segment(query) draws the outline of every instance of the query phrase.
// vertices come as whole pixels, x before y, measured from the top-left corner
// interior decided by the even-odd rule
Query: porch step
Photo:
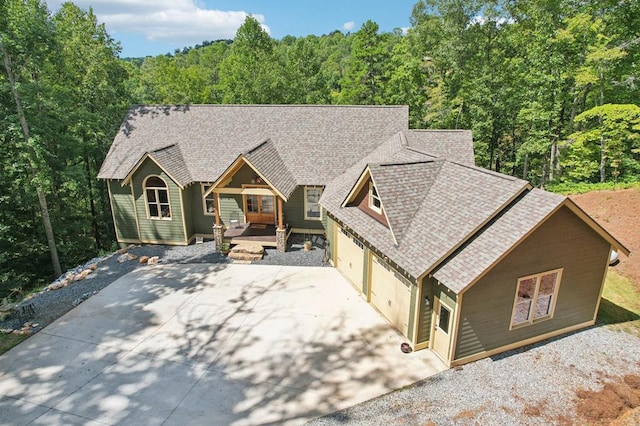
[[[258,260],[262,259],[264,253],[264,249],[261,245],[257,244],[253,244],[243,243],[244,244],[239,244],[232,248],[227,256],[235,260],[243,260],[247,261]]]

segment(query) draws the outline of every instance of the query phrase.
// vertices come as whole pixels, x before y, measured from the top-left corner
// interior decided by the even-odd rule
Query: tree
[[[620,178],[628,178],[635,179],[640,170],[640,107],[633,104],[605,104],[586,111],[576,117],[576,123],[581,129],[569,136],[567,156],[564,165],[570,178],[575,181],[596,180],[603,181],[602,164],[604,164],[605,179],[609,173],[615,183]]]
[[[27,98],[30,94],[38,96],[39,89],[38,75],[46,65],[46,56],[53,43],[53,31],[46,6],[38,0],[21,1],[17,0],[7,0],[2,10],[5,21],[1,24],[4,31],[0,32],[0,52],[3,58],[4,70],[8,80],[24,140],[23,144],[28,163],[28,168],[32,183],[36,191],[40,209],[42,222],[47,239],[53,270],[56,275],[61,275],[61,268],[55,239],[45,192],[48,183],[47,166],[41,155],[42,145],[40,145],[41,139],[36,135],[32,134],[27,115],[19,88],[33,86],[35,93],[25,93]],[[33,105],[38,106],[37,99],[29,100]],[[16,68],[14,61],[19,62]]]
[[[282,66],[275,53],[275,43],[254,17],[248,16],[243,24],[238,30],[231,46],[229,54],[220,65],[220,79],[218,88],[221,92],[223,103],[254,104],[261,104],[286,103],[283,94],[287,93],[286,86],[286,81],[282,78],[283,74]]]
[[[385,73],[385,67],[390,56],[390,52],[384,43],[384,38],[378,34],[379,25],[369,19],[354,36],[352,44],[348,68],[346,73],[340,82],[341,88],[339,102],[345,104],[365,104],[374,105],[383,103],[383,88],[386,82]]]

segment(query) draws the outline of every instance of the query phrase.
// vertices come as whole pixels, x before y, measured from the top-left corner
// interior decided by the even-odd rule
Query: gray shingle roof
[[[440,170],[435,174],[434,163],[424,161],[428,156],[402,145],[400,140],[392,138],[328,186],[320,202],[334,216],[383,252],[396,264],[414,276],[418,276],[432,269],[492,218],[507,204],[528,187],[528,182],[475,167],[442,160]],[[396,246],[389,229],[356,207],[340,207],[351,188],[350,184],[356,180],[367,163],[382,163],[389,158],[405,158],[421,164],[426,168],[413,180],[408,175],[402,177],[402,182],[408,188],[396,189],[397,193],[379,194],[386,210],[385,199],[396,200],[405,193],[424,185],[429,187],[411,219],[405,212],[399,222],[406,227]],[[394,200],[386,203],[393,204]],[[393,216],[388,212],[387,217]]]
[[[381,142],[402,131],[408,131],[408,108],[403,106],[304,106],[253,105],[191,105],[187,106],[136,106],[130,109],[106,157],[98,176],[103,179],[124,179],[144,154],[171,144],[179,144],[188,170],[194,181],[215,181],[238,156],[266,139],[270,139],[298,185],[317,185],[327,183],[342,173],[350,166],[375,149]]]
[[[468,165],[475,165],[475,162],[472,137],[472,132],[469,130],[409,130],[407,135],[408,141],[408,146],[429,154],[444,157],[448,160]]]
[[[436,179],[444,162],[441,158],[424,162],[400,163],[386,163],[369,165],[370,172],[388,219],[390,227],[397,242],[401,240],[410,224]],[[407,149],[400,152],[406,153]]]
[[[272,140],[267,140],[256,147],[248,151],[243,154],[246,159],[259,170],[262,175],[283,195],[288,198],[293,192],[297,186],[296,180],[291,174],[287,166],[281,157]]]
[[[178,145],[174,144],[169,146],[152,151],[149,154],[177,183],[184,187],[193,181],[193,180],[186,165],[181,151]]]
[[[461,292],[471,284],[476,278],[490,267],[517,244],[535,227],[565,201],[565,197],[537,189],[528,190],[468,241],[453,255],[439,266],[433,274],[435,278],[457,293]]]

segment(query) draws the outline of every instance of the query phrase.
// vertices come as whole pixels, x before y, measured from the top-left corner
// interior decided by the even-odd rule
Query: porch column
[[[223,227],[221,226],[219,208],[220,203],[219,200],[219,194],[215,193],[214,201],[215,203],[215,224],[213,227],[214,240],[216,245],[216,249],[220,250],[224,240],[223,233]]]
[[[276,247],[278,252],[285,252],[286,250],[287,240],[286,235],[286,231],[283,226],[283,202],[281,198],[277,196],[278,208],[278,227],[276,231]]]
[[[215,201],[215,207],[214,205],[215,211],[215,224],[216,226],[220,226],[220,212],[219,214],[220,206],[219,195],[218,193],[214,193],[215,195],[214,199]]]

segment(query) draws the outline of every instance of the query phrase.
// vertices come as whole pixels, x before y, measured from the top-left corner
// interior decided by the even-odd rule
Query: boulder
[[[149,256],[146,256],[142,255],[144,256],[140,256],[139,260],[138,260],[140,264],[143,264],[148,262],[149,258]]]
[[[260,255],[260,259],[264,252],[264,248],[260,244],[250,243],[240,244],[233,247],[230,252],[233,253],[247,253],[256,255]]]
[[[98,263],[93,263],[95,264],[91,264],[89,267],[90,270],[95,271],[98,267]]]
[[[119,256],[118,255],[117,262],[119,263],[123,263],[129,260],[129,259],[126,253],[124,253]]]
[[[127,253],[126,255],[128,260],[134,260],[138,258],[138,256],[132,253]]]
[[[154,257],[150,257],[147,262],[148,265],[157,264],[159,263],[159,257],[157,256],[152,256]]]
[[[228,257],[235,260],[248,261],[258,260],[262,259],[262,254],[257,254],[241,252],[233,252],[233,251],[228,254]]]
[[[116,251],[116,253],[120,255],[126,254],[127,253],[127,249],[126,248],[122,248]]]

